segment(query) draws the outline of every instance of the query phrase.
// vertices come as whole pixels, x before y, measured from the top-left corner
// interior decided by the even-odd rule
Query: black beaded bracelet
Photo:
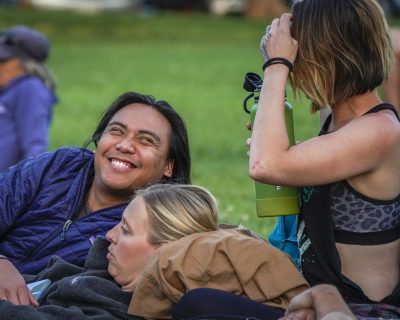
[[[292,71],[294,66],[293,65],[290,61],[284,58],[280,57],[275,57],[269,59],[264,63],[262,67],[263,71],[270,66],[276,64],[283,64],[287,66],[290,72]]]

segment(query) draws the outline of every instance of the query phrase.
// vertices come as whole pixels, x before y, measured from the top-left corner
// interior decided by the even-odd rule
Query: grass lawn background
[[[126,91],[135,91],[153,95],[172,104],[185,120],[188,128],[192,155],[192,181],[209,189],[220,201],[220,222],[241,223],[263,235],[268,234],[275,222],[274,218],[256,218],[253,183],[248,177],[245,141],[249,134],[245,127],[249,116],[243,112],[242,103],[247,94],[241,87],[245,73],[251,71],[261,74],[261,60],[258,47],[260,39],[269,21],[249,20],[243,17],[214,17],[203,14],[187,13],[159,13],[150,17],[133,11],[96,14],[83,14],[68,12],[6,9],[0,6],[0,28],[18,24],[24,24],[38,29],[47,34],[53,44],[48,64],[55,73],[58,87],[57,92],[60,100],[55,109],[50,135],[52,150],[64,146],[81,146],[90,136],[104,109],[120,94]],[[303,140],[315,134],[318,129],[318,116],[310,114],[307,99],[294,100],[288,88],[288,98],[294,109],[296,140]]]

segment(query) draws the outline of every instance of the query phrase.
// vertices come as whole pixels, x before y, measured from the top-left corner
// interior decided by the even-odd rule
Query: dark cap
[[[47,58],[50,46],[49,42],[46,36],[40,32],[22,25],[18,25],[4,30],[0,34],[0,61],[16,57],[28,57],[42,63]]]

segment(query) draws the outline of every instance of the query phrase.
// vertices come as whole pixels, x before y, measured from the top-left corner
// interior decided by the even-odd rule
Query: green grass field
[[[165,13],[147,17],[134,12],[118,12],[92,15],[64,12],[4,9],[0,7],[0,27],[7,27],[14,24],[25,24],[40,30],[48,35],[53,45],[49,64],[56,76],[60,101],[55,110],[51,131],[51,149],[70,145],[81,146],[90,136],[103,110],[120,94],[126,91],[136,91],[153,95],[157,98],[166,100],[172,104],[185,119],[189,131],[193,164],[192,182],[204,186],[211,190],[220,201],[221,221],[229,223],[241,223],[264,235],[272,228],[276,219],[256,218],[253,182],[248,178],[245,139],[250,135],[245,126],[249,116],[242,110],[242,102],[247,93],[241,88],[246,71],[261,73],[261,60],[258,47],[260,38],[268,21],[254,21],[239,17],[229,17],[219,18],[201,14],[187,13]],[[318,117],[310,114],[307,100],[294,100],[289,90],[289,99],[294,108],[296,139],[301,140],[316,134],[318,125]]]

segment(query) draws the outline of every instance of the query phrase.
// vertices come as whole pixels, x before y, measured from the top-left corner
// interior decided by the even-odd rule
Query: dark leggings
[[[222,290],[203,288],[194,289],[185,294],[173,309],[172,318],[174,320],[216,319],[221,320],[243,320],[241,319],[273,320],[281,318],[284,314],[284,310],[267,306],[244,297],[240,296]]]

